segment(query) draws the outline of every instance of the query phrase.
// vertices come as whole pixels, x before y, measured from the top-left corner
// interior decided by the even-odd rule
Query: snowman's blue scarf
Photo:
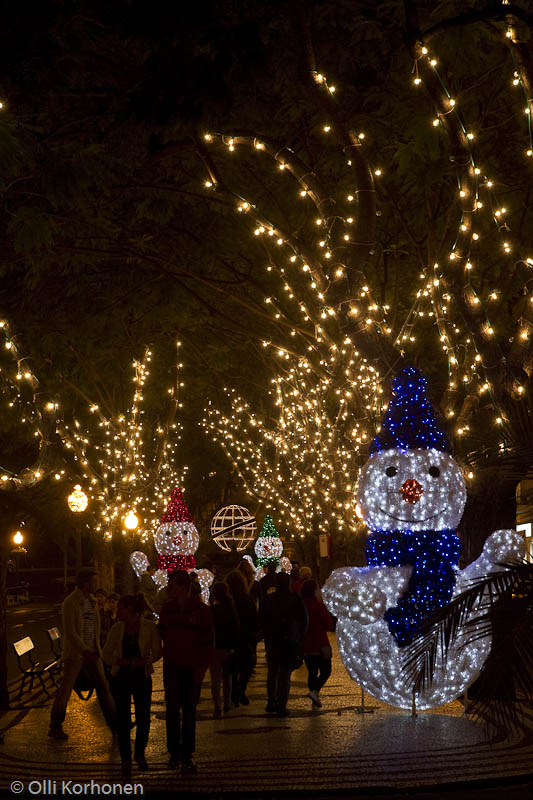
[[[438,531],[431,530],[415,531],[374,531],[367,541],[365,550],[368,564],[372,566],[397,566],[412,565],[413,569],[406,592],[402,596],[397,605],[386,610],[384,617],[388,624],[390,632],[400,647],[410,644],[419,631],[423,622],[436,609],[444,606],[451,600],[455,584],[455,567],[458,563],[460,552],[460,544],[454,528]]]

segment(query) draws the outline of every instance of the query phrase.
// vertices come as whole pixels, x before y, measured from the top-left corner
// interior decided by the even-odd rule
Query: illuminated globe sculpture
[[[240,552],[246,549],[254,539],[256,528],[256,520],[245,507],[235,505],[230,505],[220,509],[213,518],[211,524],[211,534],[214,542],[222,549],[228,552],[234,550]]]
[[[323,589],[324,602],[338,619],[336,630],[342,659],[350,675],[374,697],[401,708],[433,708],[457,698],[478,676],[491,647],[490,636],[466,643],[459,638],[449,650],[446,662],[438,653],[432,685],[422,688],[415,697],[403,669],[403,649],[416,638],[424,622],[438,609],[444,607],[476,578],[503,569],[501,563],[522,556],[524,547],[522,537],[513,530],[498,530],[489,537],[479,558],[462,571],[457,568],[460,550],[456,527],[462,516],[466,498],[466,489],[462,473],[438,424],[426,391],[426,381],[418,370],[408,366],[394,378],[392,396],[380,432],[371,445],[369,460],[361,472],[357,489],[357,500],[361,515],[370,531],[366,546],[367,568],[350,567],[334,570]],[[472,623],[483,612],[476,606],[468,617]]]

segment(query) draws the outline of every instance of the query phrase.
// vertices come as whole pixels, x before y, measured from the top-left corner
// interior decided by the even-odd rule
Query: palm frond
[[[484,665],[479,678],[471,688],[469,696],[471,703],[469,709],[472,714],[494,725],[501,725],[509,729],[518,726],[518,702],[532,702],[533,696],[533,564],[525,561],[500,564],[506,569],[479,578],[448,605],[428,620],[420,634],[405,652],[403,667],[407,678],[416,694],[432,684],[438,659],[445,664],[450,650],[457,641],[460,646],[492,636],[491,652]]]

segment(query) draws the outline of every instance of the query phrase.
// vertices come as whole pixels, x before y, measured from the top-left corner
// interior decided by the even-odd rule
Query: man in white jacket
[[[98,575],[93,568],[84,568],[77,574],[77,587],[67,596],[62,605],[63,627],[63,678],[55,697],[51,712],[49,736],[60,741],[69,737],[62,727],[69,699],[77,679],[82,669],[95,690],[103,713],[110,730],[115,730],[115,706],[104,671],[101,657],[100,638],[100,619],[94,595]]]

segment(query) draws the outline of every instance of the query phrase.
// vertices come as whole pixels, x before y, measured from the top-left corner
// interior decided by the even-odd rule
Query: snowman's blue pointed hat
[[[390,449],[426,449],[433,448],[450,454],[451,449],[446,437],[439,425],[431,402],[427,395],[427,381],[420,371],[413,367],[405,367],[393,378],[392,395],[380,431],[370,446],[370,454]]]

